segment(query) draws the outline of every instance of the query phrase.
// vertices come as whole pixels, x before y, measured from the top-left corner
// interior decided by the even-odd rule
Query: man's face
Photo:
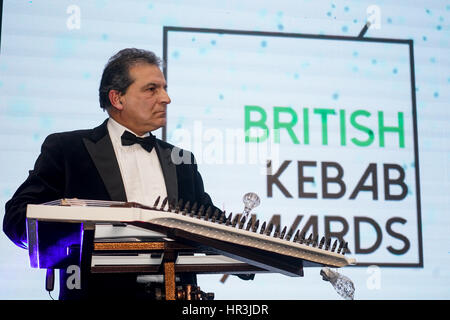
[[[130,68],[129,75],[134,81],[128,88],[125,94],[120,95],[119,101],[122,108],[118,115],[119,122],[137,134],[142,135],[147,132],[155,130],[166,125],[167,106],[171,101],[166,91],[166,82],[164,76],[159,68],[154,65],[143,63],[139,63]]]

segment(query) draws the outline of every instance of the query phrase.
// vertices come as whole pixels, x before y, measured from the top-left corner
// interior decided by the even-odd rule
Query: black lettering
[[[349,229],[349,226],[345,218],[338,216],[325,216],[324,220],[325,228],[325,236],[326,238],[330,238],[332,237],[337,238],[340,242],[344,241],[344,237],[347,233]],[[338,232],[334,231],[335,232],[331,232],[331,222],[340,222],[342,226],[342,230]],[[346,253],[350,253],[349,249],[348,251],[347,249]]]
[[[311,216],[310,216],[306,223],[301,232],[305,234],[305,236],[308,236],[307,232],[311,227],[312,229],[312,233],[314,238],[317,234],[318,236],[318,216],[314,215],[313,215]]]
[[[350,199],[355,199],[359,192],[362,191],[372,191],[372,196],[373,200],[378,200],[378,195],[377,174],[377,167],[375,163],[370,163],[357,185],[353,191],[350,197]],[[372,175],[372,185],[370,185],[366,186],[365,183],[370,175]]]
[[[301,221],[303,217],[303,215],[297,215],[288,232],[286,236],[287,240],[288,238],[289,240],[294,233]]]
[[[400,217],[393,217],[386,222],[386,230],[388,234],[404,242],[404,246],[400,249],[396,249],[391,246],[388,246],[387,249],[390,253],[397,255],[401,255],[406,253],[410,248],[410,242],[407,237],[392,230],[392,224],[397,223],[405,224],[408,221]]]
[[[385,200],[402,200],[406,197],[408,189],[405,183],[404,184],[405,173],[402,167],[396,164],[384,164],[384,186]],[[390,185],[399,185],[402,190],[399,195],[392,195],[390,192]],[[399,177],[395,179],[391,179],[389,176],[389,170],[393,169],[399,171]]]
[[[372,219],[368,217],[354,217],[355,239],[355,253],[358,254],[368,254],[373,252],[380,246],[382,239],[382,232],[380,226]],[[373,226],[375,230],[377,235],[377,238],[375,242],[371,247],[367,248],[361,248],[361,244],[360,237],[361,234],[360,229],[360,224],[361,222],[368,223]]]
[[[317,193],[310,193],[304,192],[304,182],[314,182],[314,177],[305,177],[304,174],[303,170],[304,166],[311,166],[315,167],[317,163],[318,162],[312,161],[298,161],[298,186],[299,198],[317,198]]]
[[[344,181],[342,180],[344,173],[343,169],[338,163],[334,162],[322,162],[321,168],[322,180],[322,197],[325,199],[336,199],[340,198],[345,194],[346,188]],[[334,183],[340,185],[340,191],[337,193],[328,193],[328,183]],[[327,170],[330,167],[336,168],[338,172],[336,177],[328,177]]]
[[[273,214],[271,218],[268,223],[268,226],[272,224],[275,229],[281,227],[281,215],[277,214]]]
[[[279,177],[291,162],[292,161],[288,160],[284,161],[278,170],[273,176],[272,173],[272,164],[270,160],[267,163],[267,193],[268,197],[272,197],[273,195],[273,189],[272,185],[274,184],[277,185],[280,190],[284,195],[284,196],[288,198],[292,198],[292,196],[279,180]]]
[[[277,214],[274,214],[270,219],[267,224],[267,228],[275,228],[275,230],[281,230],[281,215]],[[303,215],[297,215],[295,219],[287,233],[285,237],[286,239],[290,239],[296,230],[301,221],[303,217]]]

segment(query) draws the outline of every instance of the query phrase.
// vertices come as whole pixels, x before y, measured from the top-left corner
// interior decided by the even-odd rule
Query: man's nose
[[[171,102],[171,100],[166,90],[167,89],[162,89],[161,98],[161,102],[166,104],[170,104]]]

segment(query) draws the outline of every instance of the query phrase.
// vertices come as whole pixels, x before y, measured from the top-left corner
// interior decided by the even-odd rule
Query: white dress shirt
[[[163,200],[167,195],[166,186],[161,167],[155,148],[149,153],[138,144],[127,146],[123,146],[121,142],[121,137],[125,130],[129,131],[136,135],[137,134],[123,126],[113,119],[109,118],[107,125],[108,130],[119,166],[128,202],[137,202],[146,205],[152,206],[159,195]],[[148,133],[141,137],[149,136]]]

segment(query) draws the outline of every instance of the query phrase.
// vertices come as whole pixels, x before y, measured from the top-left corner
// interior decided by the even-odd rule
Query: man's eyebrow
[[[141,88],[146,88],[151,86],[160,87],[162,86],[163,87],[166,89],[167,88],[167,84],[163,83],[165,84],[163,84],[152,82],[146,84]]]

